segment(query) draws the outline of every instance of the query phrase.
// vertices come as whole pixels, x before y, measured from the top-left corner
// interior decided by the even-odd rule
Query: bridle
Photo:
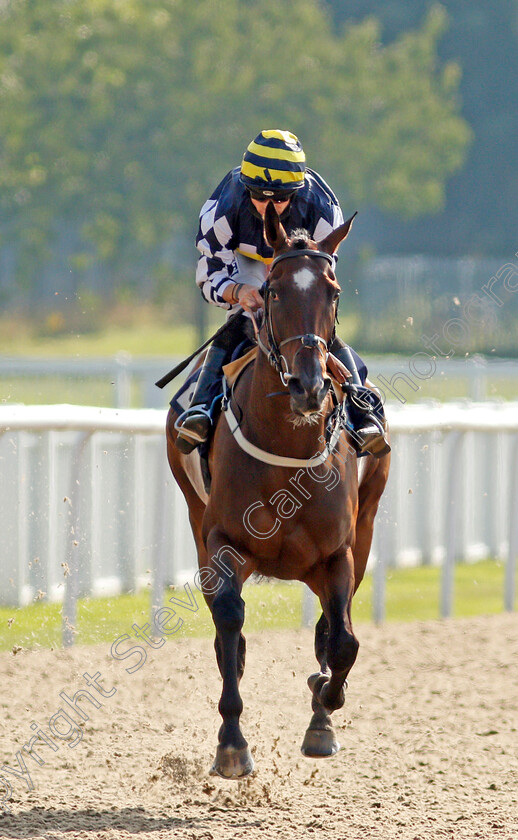
[[[267,346],[257,334],[258,345],[270,363],[279,373],[282,384],[286,387],[293,376],[290,372],[288,363],[285,357],[281,352],[281,348],[290,342],[300,340],[303,348],[317,348],[326,360],[331,345],[335,338],[338,307],[338,299],[336,300],[333,332],[329,341],[318,335],[311,333],[294,335],[277,343],[274,335],[272,315],[270,301],[271,290],[268,279],[264,285],[262,291],[264,302],[264,322],[267,338]],[[286,259],[306,256],[325,259],[330,265],[334,267],[334,258],[326,252],[308,249],[299,249],[280,254],[274,258],[270,266],[270,273],[278,263]]]

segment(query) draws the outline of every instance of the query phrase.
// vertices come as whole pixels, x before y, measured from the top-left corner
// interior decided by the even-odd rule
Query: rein
[[[258,345],[272,366],[276,369],[280,376],[282,384],[286,387],[292,377],[286,358],[281,352],[281,348],[290,342],[300,340],[302,347],[311,349],[316,347],[326,358],[335,337],[335,328],[329,341],[315,334],[310,333],[291,336],[277,343],[274,334],[272,316],[269,297],[270,293],[269,281],[266,281],[263,294],[265,316],[264,320],[267,337],[268,345],[264,344],[259,334],[257,336]],[[325,259],[330,265],[334,267],[334,258],[326,252],[309,249],[301,249],[279,254],[273,260],[270,267],[270,273],[276,266],[281,261],[302,256]],[[336,307],[335,322],[337,318],[337,309]]]

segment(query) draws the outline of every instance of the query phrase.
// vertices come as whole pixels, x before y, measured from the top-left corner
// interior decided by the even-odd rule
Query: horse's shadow
[[[114,810],[81,809],[77,810],[34,808],[15,814],[6,813],[0,814],[0,837],[5,838],[25,838],[39,836],[48,832],[60,832],[64,834],[68,832],[90,832],[96,836],[99,832],[109,830],[120,830],[131,834],[187,828],[202,825],[211,821],[211,814],[201,814],[191,818],[172,817],[157,817],[150,814],[142,807],[130,807]]]

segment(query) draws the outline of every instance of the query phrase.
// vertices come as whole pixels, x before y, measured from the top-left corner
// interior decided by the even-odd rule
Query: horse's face
[[[272,333],[283,359],[284,377],[290,392],[291,409],[296,416],[310,418],[320,413],[331,383],[326,371],[327,349],[333,337],[337,300],[340,290],[331,267],[322,257],[293,256],[280,262],[273,270],[268,289],[268,306]]]
[[[267,331],[269,344],[277,349],[282,369],[282,377],[289,389],[292,413],[303,422],[312,422],[320,415],[331,383],[326,370],[327,353],[334,336],[334,329],[340,288],[334,274],[332,255],[350,228],[351,220],[319,244],[303,234],[288,238],[271,203],[265,213],[265,235],[279,260],[275,262],[269,275],[265,301]]]

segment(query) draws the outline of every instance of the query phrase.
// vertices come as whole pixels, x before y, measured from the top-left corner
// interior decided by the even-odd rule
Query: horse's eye
[[[340,296],[340,291],[335,291],[333,295],[333,301],[338,301],[338,300]]]
[[[270,294],[272,301],[278,301],[279,299],[278,293],[275,290],[271,289]]]

